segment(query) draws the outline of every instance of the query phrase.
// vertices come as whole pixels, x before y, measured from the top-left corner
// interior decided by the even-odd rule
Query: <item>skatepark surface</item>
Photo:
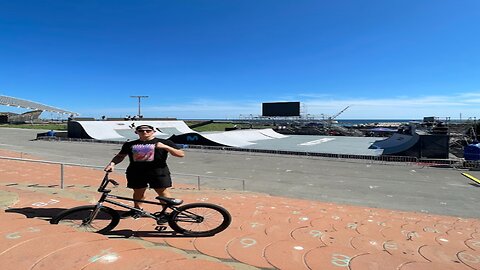
[[[169,230],[157,231],[149,219],[124,219],[110,236],[78,232],[67,226],[48,224],[48,218],[63,209],[93,203],[98,197],[96,189],[103,174],[100,170],[77,166],[65,166],[65,189],[59,187],[59,165],[0,158],[0,202],[4,210],[0,217],[2,240],[0,244],[0,261],[3,269],[294,269],[480,269],[480,222],[476,204],[478,200],[478,185],[461,176],[461,172],[451,169],[423,167],[419,164],[380,164],[357,161],[318,159],[264,155],[230,154],[223,152],[196,151],[187,149],[185,159],[169,159],[170,167],[175,174],[173,194],[187,202],[206,201],[224,206],[231,212],[234,221],[227,230],[213,237],[193,238],[175,235]],[[33,141],[33,131],[0,129],[0,156],[37,160],[45,160],[103,166],[119,149],[120,145]],[[201,190],[189,179],[191,175],[214,179],[204,184]],[[229,186],[233,179],[244,179],[245,191]],[[128,196],[131,192],[122,186],[112,192]],[[113,179],[126,184],[120,169]],[[472,176],[480,177],[477,172],[471,171]]]
[[[369,148],[373,143],[383,138],[335,136],[293,135],[284,135],[274,131],[273,129],[244,129],[219,132],[204,132],[200,133],[189,128],[184,121],[72,121],[68,124],[75,128],[70,128],[69,133],[73,134],[72,130],[76,130],[77,134],[86,134],[93,139],[103,141],[119,141],[134,140],[138,136],[133,132],[135,127],[142,124],[151,125],[156,131],[155,136],[159,138],[170,139],[179,144],[197,144],[221,146],[234,147],[252,149],[293,151],[321,153],[361,155],[378,156],[382,154],[382,149],[377,147]],[[381,144],[388,148],[392,141]]]

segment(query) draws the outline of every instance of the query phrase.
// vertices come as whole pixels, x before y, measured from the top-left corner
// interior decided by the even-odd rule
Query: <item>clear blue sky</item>
[[[480,0],[340,0],[336,1],[234,0],[188,1],[138,0],[64,1],[42,0],[0,0],[0,94],[25,99],[76,112],[86,117],[120,117],[137,114],[137,100],[130,95],[149,95],[142,102],[142,114],[146,117],[207,118],[237,118],[241,115],[261,115],[261,102],[301,101],[302,112],[318,117],[335,114],[346,106],[351,105],[338,119],[420,119],[424,116],[480,118]],[[11,110],[3,105],[0,111]]]

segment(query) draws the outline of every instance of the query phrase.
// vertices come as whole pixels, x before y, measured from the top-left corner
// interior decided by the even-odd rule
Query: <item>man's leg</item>
[[[142,188],[138,189],[133,189],[133,199],[136,200],[144,200],[144,196],[145,194],[146,188]],[[141,208],[141,203],[136,201],[135,200],[134,205],[137,208]]]
[[[158,195],[164,197],[171,198],[171,195],[168,189],[166,188],[156,188],[154,189]]]

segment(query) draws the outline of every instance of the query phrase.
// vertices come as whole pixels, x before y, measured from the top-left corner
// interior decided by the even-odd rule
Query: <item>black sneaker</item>
[[[131,217],[135,218],[135,219],[140,217],[142,216],[142,212],[135,210],[130,210],[126,212],[122,214],[121,213],[121,217],[122,219]]]
[[[168,220],[167,216],[164,215],[158,218],[157,219],[157,224],[159,225],[164,224],[168,222]]]

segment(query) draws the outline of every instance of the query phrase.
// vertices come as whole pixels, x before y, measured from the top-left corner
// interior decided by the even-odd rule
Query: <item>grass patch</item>
[[[192,129],[198,132],[221,131],[225,131],[225,128],[233,128],[234,126],[234,124],[230,123],[212,123],[194,128]]]
[[[192,129],[198,132],[222,131],[223,131],[227,128],[234,128],[235,126],[239,129],[256,129],[271,128],[271,126],[263,125],[259,124],[255,125],[253,125],[242,123],[230,123],[222,122],[218,123],[214,122],[215,123],[210,123],[206,125],[193,128]],[[186,121],[186,124],[189,126],[203,122],[204,121]]]
[[[4,124],[0,125],[0,127],[13,128],[33,129],[52,130],[61,131],[65,131],[67,130],[67,126],[66,122],[65,124],[61,123],[63,124]]]

